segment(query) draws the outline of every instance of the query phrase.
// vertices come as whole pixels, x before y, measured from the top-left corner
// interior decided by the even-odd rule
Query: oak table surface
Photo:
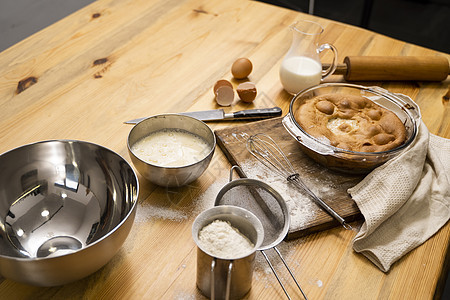
[[[218,79],[232,79],[230,68],[236,57],[248,57],[253,63],[254,69],[249,79],[257,84],[258,96],[253,105],[235,101],[226,111],[277,106],[287,112],[290,98],[279,83],[278,68],[292,41],[288,26],[298,18],[318,21],[325,29],[319,41],[335,44],[339,52],[340,63],[345,56],[423,56],[450,55],[413,45],[349,25],[253,1],[220,0],[99,0],[0,53],[0,153],[36,141],[55,139],[73,139],[89,141],[110,148],[132,163],[127,152],[126,139],[131,126],[122,123],[126,120],[163,113],[220,108],[215,104],[212,88]],[[197,181],[187,187],[169,190],[152,185],[139,176],[140,190],[137,217],[130,235],[115,257],[103,268],[86,278],[64,286],[45,288],[25,285],[0,278],[0,298],[11,299],[37,298],[132,299],[203,299],[195,284],[196,264],[196,247],[191,235],[191,225],[197,214],[213,202],[214,189],[227,180],[230,164],[218,148],[209,168]],[[352,240],[357,232],[336,228],[280,244],[280,248],[309,299],[429,299],[439,293],[447,268],[446,259],[449,241],[450,227],[448,223],[427,241],[394,264],[388,273],[383,273],[363,256],[352,250]],[[448,79],[442,82],[359,82],[366,85],[378,85],[392,91],[408,95],[420,106],[423,120],[431,132],[450,139],[450,109],[447,92],[450,83]],[[252,290],[246,297],[250,299],[284,299],[283,292],[261,257],[257,258]],[[302,298],[287,275],[280,271],[289,292],[296,299]],[[224,128],[234,123],[209,123],[213,129]],[[325,82],[343,82],[343,76],[333,75]],[[324,54],[321,61],[330,62],[330,54]],[[359,229],[361,221],[351,224]]]

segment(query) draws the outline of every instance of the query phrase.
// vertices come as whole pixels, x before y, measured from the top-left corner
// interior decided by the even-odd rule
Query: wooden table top
[[[231,80],[230,65],[239,57],[248,57],[255,67],[249,79],[257,84],[259,96],[252,105],[235,101],[226,111],[277,106],[287,112],[290,98],[279,83],[278,68],[292,40],[288,26],[297,19],[318,21],[325,29],[320,41],[335,44],[341,58],[354,55],[409,56],[450,56],[341,23],[253,1],[193,0],[189,1],[145,0],[99,0],[0,53],[0,153],[31,142],[53,139],[77,139],[96,143],[112,149],[132,163],[127,151],[126,138],[132,126],[123,124],[125,120],[168,112],[178,112],[217,108],[212,91],[213,83],[222,78]],[[209,167],[197,181],[187,187],[169,190],[152,185],[139,176],[140,192],[136,219],[130,235],[116,256],[103,268],[84,279],[62,286],[46,288],[30,286],[7,280],[0,279],[0,296],[6,299],[36,298],[133,299],[202,299],[196,285],[196,247],[191,235],[192,222],[198,213],[211,206],[216,192],[227,181],[230,164],[218,148]],[[440,292],[447,269],[446,259],[450,234],[448,222],[438,233],[394,264],[388,273],[383,273],[363,256],[353,251],[352,244],[355,232],[337,228],[282,243],[280,249],[308,297],[312,299],[429,299]],[[408,95],[420,106],[424,122],[432,133],[450,139],[450,107],[447,93],[450,80],[442,82],[366,82]],[[258,253],[250,299],[269,299],[284,298],[284,293]],[[293,298],[301,298],[286,274],[281,273]],[[234,123],[209,123],[213,129],[223,128]],[[343,82],[343,76],[333,75],[325,82]],[[326,54],[323,58],[324,63],[330,57]]]

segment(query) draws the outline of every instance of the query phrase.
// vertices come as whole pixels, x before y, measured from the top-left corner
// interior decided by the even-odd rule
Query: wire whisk
[[[297,173],[287,157],[271,137],[263,133],[259,133],[249,137],[246,146],[248,150],[251,154],[268,168],[303,190],[323,209],[338,221],[345,229],[352,230],[353,228],[335,211],[327,204],[310,190],[300,177],[299,173]]]

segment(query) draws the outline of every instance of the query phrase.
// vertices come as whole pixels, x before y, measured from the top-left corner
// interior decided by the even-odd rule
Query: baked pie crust
[[[396,148],[404,143],[406,139],[406,128],[400,119],[392,112],[378,105],[366,98],[361,96],[346,94],[325,94],[313,98],[306,101],[301,105],[296,113],[295,118],[304,131],[312,136],[337,148],[359,152],[378,152],[387,151]]]

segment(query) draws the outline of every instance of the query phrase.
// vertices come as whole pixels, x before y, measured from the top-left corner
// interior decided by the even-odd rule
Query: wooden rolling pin
[[[348,81],[442,81],[446,79],[450,71],[449,62],[447,58],[442,56],[424,56],[420,57],[416,56],[346,56],[343,64],[338,64],[337,68],[334,74],[339,75],[344,75],[344,79]],[[329,68],[329,64],[324,64],[323,69]]]

